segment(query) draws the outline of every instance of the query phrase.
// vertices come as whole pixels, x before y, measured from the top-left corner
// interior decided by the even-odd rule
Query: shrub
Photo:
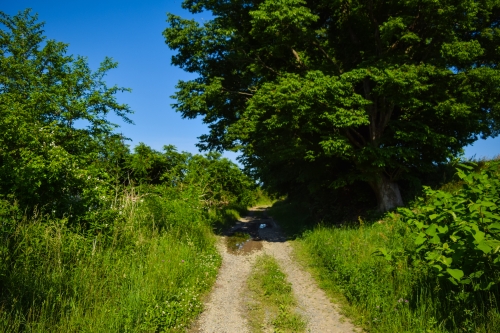
[[[457,170],[457,174],[463,183],[463,187],[450,193],[440,190],[425,189],[425,198],[418,199],[418,205],[412,209],[406,208],[398,209],[405,221],[416,229],[415,242],[417,247],[411,255],[418,263],[428,266],[436,273],[438,277],[446,279],[455,285],[470,285],[472,290],[487,290],[500,281],[500,192],[499,163],[492,162],[483,167],[480,171],[474,172],[473,167],[464,165]]]

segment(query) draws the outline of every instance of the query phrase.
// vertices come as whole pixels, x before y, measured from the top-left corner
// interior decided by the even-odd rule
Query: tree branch
[[[279,72],[278,72],[272,68],[266,65],[264,61],[261,59],[259,55],[256,55],[257,58],[266,69],[268,69],[274,73],[278,76],[281,76]]]
[[[391,104],[386,108],[384,104],[384,110],[386,110],[387,111],[382,114],[384,115],[380,115],[378,125],[380,131],[380,135],[379,133],[380,137],[381,135],[385,129],[392,115],[394,108],[395,107],[393,103],[389,103]],[[385,99],[384,97],[384,101],[385,103]]]
[[[356,140],[351,134],[349,131],[349,129],[345,129],[344,132],[344,133],[351,143],[354,145],[358,148],[363,148],[363,145]]]
[[[292,48],[291,49],[291,50],[296,60],[299,64],[307,69],[309,69],[307,65],[306,65],[302,62],[298,53]]]
[[[242,95],[249,96],[253,97],[255,95],[253,94],[239,91],[227,91],[231,93],[236,93]]]
[[[376,42],[377,51],[379,55],[382,53],[382,45],[380,37],[379,25],[378,22],[375,17],[373,11],[373,0],[371,0],[368,5],[370,18],[371,20],[375,25],[375,30],[374,34]]]
[[[373,100],[371,96],[371,91],[368,77],[366,77],[363,81],[363,86],[365,97],[365,99],[372,101],[372,105],[369,108],[370,123],[369,126],[370,136],[370,140],[373,142],[377,140],[378,136],[376,127],[377,113],[377,106],[376,101]]]
[[[326,58],[332,62],[337,70],[339,75],[342,74],[342,71],[339,66],[335,59],[331,58],[328,54],[323,48],[320,44],[315,41],[313,41],[313,45],[314,45],[323,53]]]

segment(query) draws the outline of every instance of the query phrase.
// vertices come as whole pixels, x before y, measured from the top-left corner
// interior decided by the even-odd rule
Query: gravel
[[[247,217],[240,220],[239,224],[251,222],[256,223],[265,223],[270,226],[258,231],[263,243],[262,250],[249,252],[244,255],[229,253],[226,247],[224,237],[219,237],[217,246],[222,258],[222,265],[217,277],[215,285],[204,306],[204,311],[200,316],[189,332],[212,333],[243,333],[250,332],[247,323],[243,293],[254,262],[258,255],[266,254],[274,256],[291,284],[293,291],[298,303],[298,312],[303,315],[307,323],[307,331],[314,333],[327,333],[360,332],[361,330],[353,325],[345,318],[341,316],[324,292],[317,285],[311,275],[300,266],[293,258],[292,249],[281,232],[278,225],[270,218]]]

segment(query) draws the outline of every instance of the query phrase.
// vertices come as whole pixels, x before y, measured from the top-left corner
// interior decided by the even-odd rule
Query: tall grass
[[[433,278],[429,272],[411,265],[405,251],[414,248],[413,238],[409,227],[401,221],[397,214],[389,214],[383,219],[370,223],[360,220],[357,226],[312,226],[308,219],[308,212],[289,203],[282,203],[274,206],[271,213],[288,232],[299,236],[295,244],[298,253],[311,268],[321,285],[336,301],[341,303],[346,315],[370,332],[500,332],[500,314],[498,310],[500,295],[498,288],[490,291],[478,292],[473,295],[448,290],[446,285]],[[381,248],[388,249],[392,257],[391,262],[374,254]]]
[[[160,196],[149,194],[141,196],[133,193],[125,193],[116,205],[120,218],[115,219],[113,224],[91,232],[79,230],[63,219],[56,219],[49,216],[35,216],[17,221],[14,228],[1,246],[0,279],[0,332],[181,332],[202,309],[201,298],[214,281],[220,260],[214,246],[214,240],[208,215],[188,201],[180,199],[167,200]]]

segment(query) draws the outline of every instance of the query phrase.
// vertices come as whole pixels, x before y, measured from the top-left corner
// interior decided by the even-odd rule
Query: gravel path
[[[222,265],[219,271],[214,287],[208,300],[204,306],[205,310],[201,315],[196,323],[190,332],[219,333],[243,333],[250,332],[247,328],[248,324],[244,314],[244,305],[241,299],[240,293],[244,288],[254,262],[259,253],[256,251],[248,255],[243,256],[232,254],[227,251],[223,237],[220,237],[217,245],[222,257]]]
[[[233,229],[243,229],[252,224],[257,225],[261,223],[267,223],[270,227],[258,230],[258,235],[262,240],[263,245],[261,250],[250,251],[244,255],[229,252],[225,244],[225,237],[219,237],[217,246],[222,257],[222,266],[220,270],[214,287],[205,305],[205,309],[189,332],[212,333],[244,333],[249,332],[248,323],[246,316],[243,292],[253,264],[258,255],[266,254],[274,256],[291,284],[293,291],[298,303],[298,309],[307,322],[307,331],[313,333],[333,333],[356,332],[360,331],[336,311],[334,306],[329,300],[326,295],[317,285],[310,274],[302,269],[298,263],[293,260],[292,249],[273,220],[255,217],[245,217]]]

